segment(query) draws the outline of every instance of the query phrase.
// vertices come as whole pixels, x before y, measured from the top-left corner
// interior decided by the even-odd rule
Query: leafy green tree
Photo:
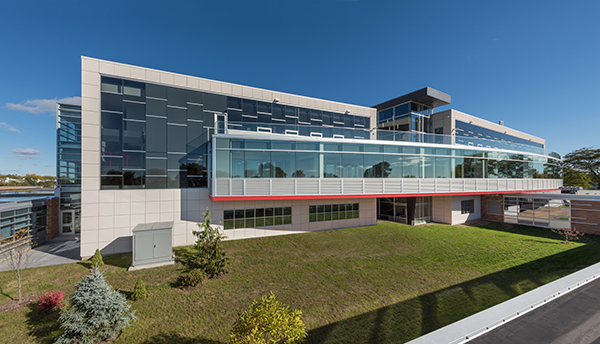
[[[600,149],[594,149],[592,147],[582,148],[569,153],[563,159],[564,167],[583,172],[588,174],[591,179],[595,184],[600,185]]]
[[[303,342],[307,335],[306,329],[301,317],[302,312],[299,310],[291,310],[290,307],[278,301],[276,296],[271,292],[269,296],[264,296],[259,300],[254,300],[247,311],[239,314],[238,318],[235,322],[229,338],[231,344],[244,344],[291,343],[299,343]]]
[[[116,337],[121,330],[129,326],[131,322],[137,319],[133,311],[129,312],[130,306],[126,301],[124,296],[107,284],[103,275],[95,266],[90,272],[76,287],[76,291],[71,298],[69,306],[62,309],[59,319],[60,325],[64,331],[57,339],[55,344],[90,344]]]
[[[584,189],[588,189],[592,186],[591,179],[588,174],[580,171],[569,168],[564,168],[563,173],[563,182],[564,186],[579,186]]]

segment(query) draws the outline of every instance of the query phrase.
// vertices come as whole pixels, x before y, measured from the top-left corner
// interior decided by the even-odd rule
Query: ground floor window
[[[426,223],[431,221],[432,207],[432,197],[428,196],[429,197],[424,197],[406,198],[408,197],[380,198],[377,199],[377,215],[378,219],[408,224],[410,220],[414,225],[419,224]],[[409,200],[414,200],[414,207],[411,214],[408,214],[408,206]]]
[[[504,197],[504,221],[507,223],[514,223],[544,227],[555,228],[571,228],[571,204],[570,200],[562,199],[559,198],[555,199],[550,198],[546,199],[536,198]]]
[[[377,198],[378,214],[378,219],[407,224],[407,202],[405,197],[397,197],[393,198]]]
[[[461,214],[470,214],[475,212],[475,209],[474,200],[470,199],[472,200],[465,200],[461,201]]]
[[[269,208],[243,209],[224,210],[224,230],[233,229],[263,227],[285,225],[292,224],[292,207],[273,207]]]
[[[429,197],[416,197],[415,204],[415,214],[414,223],[415,225],[420,224],[431,222],[432,214],[432,197],[428,196]]]
[[[349,203],[351,204],[315,205],[309,205],[309,222],[331,221],[335,220],[354,219],[359,218],[359,203]]]

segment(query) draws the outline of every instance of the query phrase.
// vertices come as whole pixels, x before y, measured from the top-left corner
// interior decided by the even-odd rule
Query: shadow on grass
[[[132,260],[132,253],[126,253],[124,254],[116,254],[104,256],[102,257],[104,264],[120,268],[127,269],[131,266]],[[91,261],[88,259],[80,261],[76,263],[90,270],[92,267]]]
[[[578,247],[558,254],[495,273],[398,303],[317,328],[309,331],[308,343],[400,343],[408,341],[452,323],[557,279],[563,277],[584,267],[600,262],[600,245],[593,243],[592,244]]]
[[[58,320],[60,314],[60,310],[50,311],[42,311],[36,303],[34,302],[28,304],[28,309],[26,313],[26,321],[30,336],[36,339],[37,342],[42,343],[53,343],[55,339],[60,333],[60,327]]]
[[[474,227],[495,230],[509,233],[520,234],[535,237],[541,238],[552,239],[557,240],[557,244],[562,240],[558,234],[553,232],[550,228],[533,227],[525,225],[502,223],[494,222],[490,222],[484,225]],[[600,237],[593,235],[585,235],[578,240],[573,242],[581,243],[598,242]],[[544,241],[536,241],[546,243],[548,243]]]
[[[3,287],[0,286],[0,294],[14,301],[15,300],[11,295],[10,293],[4,291]],[[15,294],[15,292],[12,292],[12,294]]]
[[[172,343],[179,344],[223,344],[222,342],[208,339],[200,338],[191,338],[187,337],[174,333],[161,333],[154,336],[143,342],[143,344],[168,344]]]

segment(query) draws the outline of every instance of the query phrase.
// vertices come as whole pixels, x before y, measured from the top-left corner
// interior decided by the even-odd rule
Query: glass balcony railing
[[[476,148],[492,148],[510,150],[533,153],[545,155],[545,149],[543,148],[509,142],[470,137],[444,135],[415,132],[405,132],[386,130],[334,127],[321,127],[306,125],[293,125],[283,124],[261,123],[223,122],[219,121],[216,125],[215,134],[232,133],[240,131],[259,134],[275,134],[301,136],[317,138],[360,139],[369,139],[385,141],[408,142],[453,145],[458,145]]]

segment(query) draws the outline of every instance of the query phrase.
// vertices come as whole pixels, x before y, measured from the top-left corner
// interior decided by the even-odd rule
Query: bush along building
[[[132,229],[141,224],[172,223],[172,239],[174,246],[192,244],[196,238],[191,234],[207,208],[211,211],[213,223],[218,224],[231,240],[375,224],[378,219],[414,224],[433,222],[456,224],[482,217],[482,198],[556,190],[562,183],[559,161],[547,153],[543,139],[454,110],[435,112],[436,108],[450,103],[451,96],[428,87],[371,107],[360,106],[244,86],[118,63],[82,57],[82,101],[80,125],[81,160],[73,163],[73,179],[58,177],[73,185],[72,199],[77,199],[80,186],[81,205],[71,206],[76,225],[72,230],[81,232],[81,256],[91,256],[97,248],[105,254],[132,251]]]

